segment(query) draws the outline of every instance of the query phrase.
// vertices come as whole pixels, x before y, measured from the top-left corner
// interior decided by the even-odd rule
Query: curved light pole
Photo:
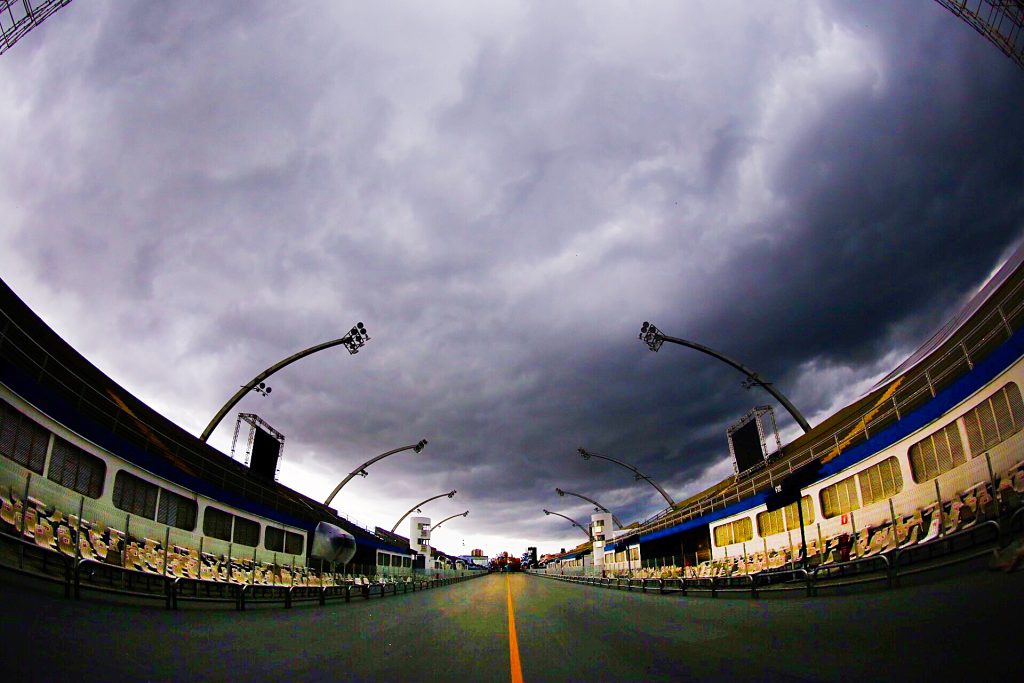
[[[407,450],[413,450],[417,453],[421,452],[428,442],[424,439],[416,443],[391,450],[375,457],[359,466],[355,470],[348,474],[346,478],[339,483],[324,502],[325,506],[329,505],[333,499],[345,484],[355,476],[360,475],[364,477],[368,476],[366,468],[378,461],[393,454]]]
[[[431,532],[445,522],[446,522],[457,517],[466,517],[469,513],[469,509],[467,511],[450,516],[433,525],[427,532]]]
[[[571,495],[582,499],[594,505],[597,512],[598,511],[608,513],[612,515],[612,520],[618,529],[622,529],[623,526],[617,517],[606,508],[594,500],[580,494],[556,488],[556,493],[560,496]]]
[[[800,426],[805,433],[810,431],[811,427],[800,412],[782,393],[775,389],[772,383],[761,378],[757,373],[738,362],[710,348],[691,341],[665,335],[654,325],[646,321],[642,324],[639,337],[651,350],[657,352],[665,341],[688,347],[712,356],[724,362],[745,374],[747,378],[743,386],[748,389],[753,386],[761,386],[781,403]]]
[[[593,542],[593,537],[589,529],[589,527],[585,527],[574,520],[562,514],[544,509],[543,512],[547,515],[555,515],[563,518],[569,521],[572,525],[581,529],[587,536],[590,541]]]
[[[299,352],[269,367],[239,389],[222,407],[206,427],[200,437],[201,441],[206,442],[211,434],[226,415],[248,392],[260,387],[264,396],[270,392],[269,388],[259,386],[262,382],[277,371],[294,362],[319,351],[338,345],[344,345],[350,354],[354,355],[370,339],[362,322],[358,322],[346,335],[341,338],[319,344]]]
[[[633,472],[637,481],[641,480],[645,480],[657,489],[670,506],[674,507],[675,503],[672,499],[661,486],[648,476],[639,471],[636,467],[609,457],[590,452],[581,447],[576,450],[585,460],[594,457],[610,461],[628,469]]]
[[[412,507],[399,518],[391,529],[391,533],[394,533],[401,522],[413,512],[418,511],[420,507],[433,500],[444,497],[453,498],[457,491],[453,489],[452,491],[434,496],[424,500]]]

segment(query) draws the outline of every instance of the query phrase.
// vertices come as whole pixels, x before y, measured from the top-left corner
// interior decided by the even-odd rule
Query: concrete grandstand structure
[[[915,353],[862,397],[783,447],[766,468],[730,478],[691,499],[668,508],[603,544],[603,562],[587,562],[594,550],[589,543],[564,554],[554,565],[555,572],[586,575],[590,566],[601,568],[598,574],[627,577],[674,577],[749,576],[775,569],[838,566],[851,559],[886,558],[912,547],[947,541],[957,535],[992,537],[1020,525],[1021,497],[1024,493],[1024,403],[1020,389],[1024,378],[1024,249],[1018,249],[988,283]],[[777,495],[789,482],[798,493],[782,505]]]
[[[429,563],[421,572],[414,572],[415,555],[406,539],[364,529],[330,508],[248,468],[172,423],[106,376],[62,340],[4,284],[0,283],[0,522],[4,564],[74,582],[76,589],[126,590],[133,585],[152,590],[154,580],[177,581],[184,595],[211,597],[207,583],[228,586],[216,594],[233,600],[239,586],[264,587],[269,598],[277,588],[379,585],[398,577],[443,575],[454,568],[454,562]],[[322,529],[335,529],[333,543],[348,547],[345,553],[314,554],[315,541]],[[60,575],[65,565],[73,573]]]

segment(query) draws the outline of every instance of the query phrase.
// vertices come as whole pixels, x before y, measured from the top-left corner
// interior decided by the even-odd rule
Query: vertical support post
[[[804,517],[802,510],[803,506],[803,496],[800,496],[797,502],[798,522],[800,526],[801,546],[800,559],[801,563],[801,567],[806,568],[808,555],[807,550],[806,536],[804,526],[805,526]]]
[[[969,370],[973,370],[974,366],[967,349],[965,342],[961,340],[960,347],[963,352],[966,362],[968,366]]]
[[[990,453],[986,451],[985,456],[986,464],[988,469],[989,477],[994,491],[996,491],[998,484],[991,461]]]
[[[164,554],[163,561],[163,576],[166,577],[168,570],[168,561],[170,529],[168,525],[165,531]]]
[[[1001,304],[998,308],[998,310],[1002,323],[1007,334],[1008,339],[1012,337],[1013,332],[1004,313]]]
[[[32,475],[31,471],[26,475],[26,479],[24,493],[22,501],[22,507],[21,522],[18,526],[18,530],[23,537],[25,530],[25,522],[27,511],[29,504],[29,500],[30,484]]]
[[[76,563],[81,557],[81,553],[82,533],[83,521],[82,517],[84,513],[84,495],[80,497],[80,502],[76,538],[76,557],[75,555]]]
[[[944,530],[945,525],[943,505],[940,488],[937,477],[934,481],[936,496],[936,501],[937,513],[939,516],[939,535],[940,537],[945,535]]]

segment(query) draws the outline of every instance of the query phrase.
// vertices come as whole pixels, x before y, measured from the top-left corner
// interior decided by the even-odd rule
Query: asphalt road
[[[4,607],[0,621],[4,673],[9,680],[77,680],[500,681],[516,681],[515,654],[510,645],[509,595],[513,606],[517,650],[523,681],[676,681],[897,680],[1016,679],[1024,588],[1024,574],[976,572],[895,590],[807,598],[797,595],[760,599],[644,595],[576,585],[520,574],[496,574],[446,587],[380,599],[282,609],[164,611],[161,605],[119,605],[96,598],[75,602],[23,580],[0,575],[0,598]]]

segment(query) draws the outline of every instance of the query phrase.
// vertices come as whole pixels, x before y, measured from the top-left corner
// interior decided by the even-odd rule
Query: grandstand
[[[879,580],[893,581],[892,564],[909,564],[942,552],[963,551],[962,557],[990,554],[1023,524],[1021,497],[1024,493],[1024,402],[1019,388],[1024,381],[1024,248],[1020,248],[973,298],[915,353],[862,397],[785,446],[765,469],[729,478],[690,499],[665,510],[605,544],[602,577],[624,580],[693,580],[744,577],[738,584],[748,588],[772,571],[809,572],[823,578],[862,569],[886,567]],[[548,566],[548,572],[574,576],[593,575],[589,544],[569,551]],[[778,492],[790,483],[794,493],[787,504],[777,504]]]
[[[436,579],[460,576],[454,559],[440,552],[436,565],[417,572],[407,538],[365,530],[332,509],[255,472],[188,433],[137,399],[83,358],[37,317],[4,283],[0,282],[0,562],[4,566],[58,579],[79,595],[82,589],[235,602],[246,595],[289,602],[297,589],[333,589],[331,593],[348,598],[353,590],[382,594],[429,584]],[[336,542],[348,547],[343,556],[314,554],[317,536],[333,528]],[[323,598],[323,590],[302,593]]]

